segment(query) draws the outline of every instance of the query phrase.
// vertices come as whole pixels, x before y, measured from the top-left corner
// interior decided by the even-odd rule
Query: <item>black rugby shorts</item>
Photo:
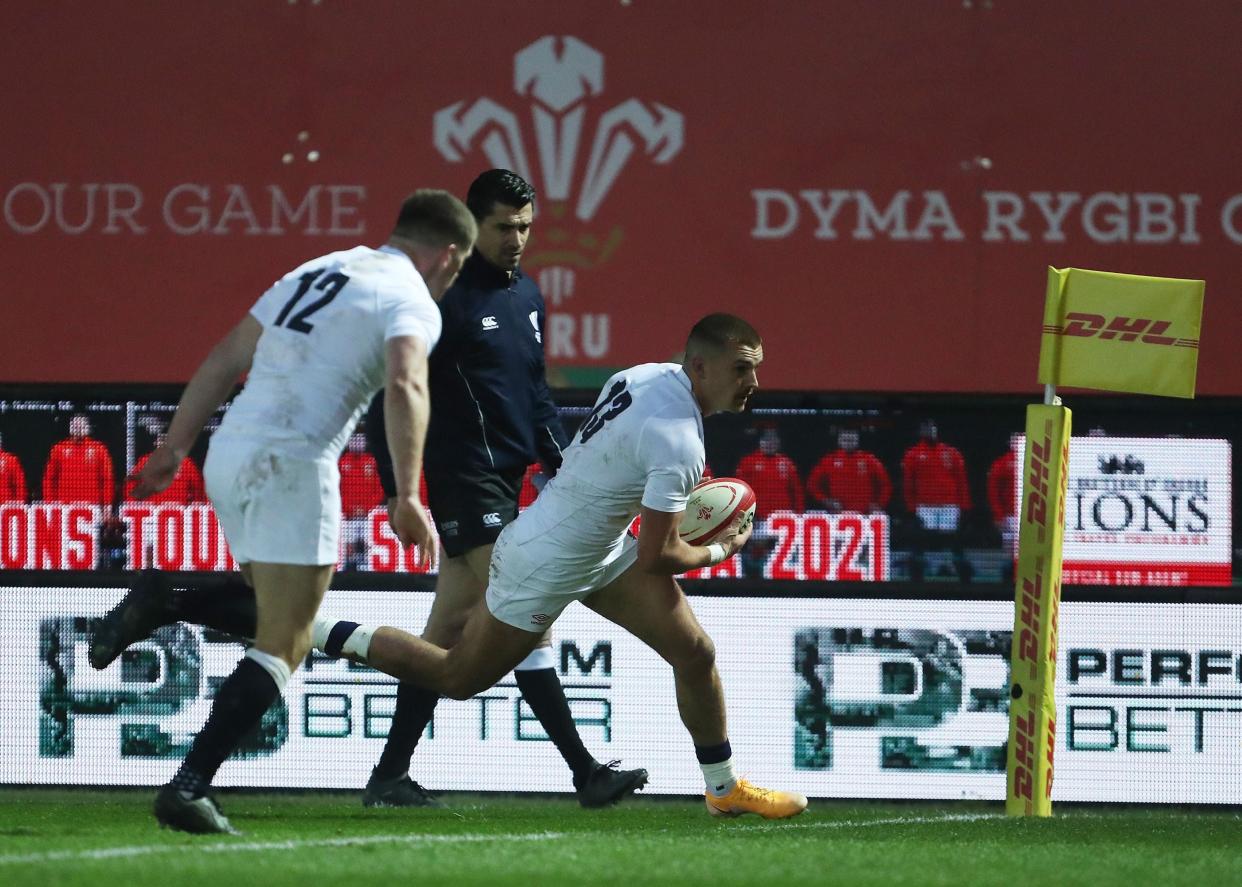
[[[502,528],[514,520],[518,512],[518,500],[526,469],[522,468],[503,472],[474,469],[455,473],[427,470],[428,505],[445,551],[449,557],[459,557],[474,548],[494,543]]]

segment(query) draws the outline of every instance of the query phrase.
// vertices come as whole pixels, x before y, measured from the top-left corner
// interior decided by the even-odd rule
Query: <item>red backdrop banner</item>
[[[540,192],[535,234],[524,265],[542,284],[549,310],[545,341],[551,367],[611,367],[671,357],[698,316],[721,309],[751,317],[767,341],[764,386],[831,390],[1034,391],[1046,265],[1207,279],[1199,393],[1242,395],[1242,351],[1232,342],[1242,325],[1242,181],[1230,139],[1242,130],[1242,6],[1233,3],[1079,2],[764,3],[566,2],[257,0],[196,4],[128,1],[85,4],[21,0],[7,5],[0,102],[0,243],[6,271],[0,381],[180,381],[277,275],[321,251],[383,241],[400,199],[415,186],[444,186],[461,194],[479,170],[501,164],[525,173]]]

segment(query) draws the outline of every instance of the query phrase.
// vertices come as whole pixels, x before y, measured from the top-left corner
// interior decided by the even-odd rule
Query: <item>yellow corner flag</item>
[[[1011,667],[1006,813],[1018,816],[1050,816],[1056,737],[1055,675],[1071,415],[1049,387],[1045,405],[1028,407],[1015,590],[1015,613]],[[1083,270],[1049,268],[1039,366],[1039,382],[1049,386],[1066,386],[1190,398],[1194,396],[1204,288],[1204,281],[1149,277]]]
[[[1153,277],[1075,269],[1049,268],[1038,377],[1042,384],[1190,398],[1194,396],[1204,291],[1204,281]]]

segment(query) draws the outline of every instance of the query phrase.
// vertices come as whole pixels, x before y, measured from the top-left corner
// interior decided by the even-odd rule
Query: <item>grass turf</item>
[[[161,887],[363,883],[575,885],[811,884],[890,885],[971,884],[1242,884],[1242,821],[1234,812],[1115,808],[1066,808],[1048,820],[1007,820],[994,804],[860,804],[816,801],[801,818],[770,823],[753,817],[721,821],[708,816],[699,801],[634,799],[614,808],[587,812],[568,799],[448,796],[445,810],[363,810],[356,794],[273,795],[222,793],[221,804],[243,837],[195,837],[158,829],[150,815],[151,791],[67,791],[23,788],[0,790],[0,885],[118,884]]]

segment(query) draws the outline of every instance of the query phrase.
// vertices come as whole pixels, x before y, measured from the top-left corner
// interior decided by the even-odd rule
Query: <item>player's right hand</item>
[[[429,556],[434,552],[435,538],[429,517],[417,498],[398,497],[389,501],[390,525],[403,546],[414,545],[424,554]]]

